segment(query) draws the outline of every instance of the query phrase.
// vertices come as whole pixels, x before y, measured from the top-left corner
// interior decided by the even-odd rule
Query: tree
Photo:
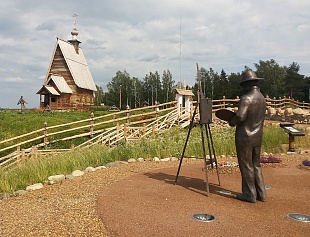
[[[210,77],[213,76],[213,70],[214,69],[210,68],[210,71],[206,70],[205,68],[201,67],[199,71],[200,75],[201,83],[201,88],[202,92],[207,99],[210,95],[212,99],[213,89],[213,78]],[[198,80],[198,76],[196,76],[197,83],[195,83],[194,88],[194,94],[197,94],[198,89],[199,90],[198,86],[199,88]]]
[[[224,96],[227,98],[228,92],[229,94],[228,80],[228,76],[224,70],[222,69],[220,74],[219,77],[218,86],[216,88],[216,93],[217,91],[215,98],[220,99]]]
[[[305,91],[306,89],[305,96],[305,101],[308,101],[309,103],[310,99],[310,77],[305,77],[304,79],[306,84]]]
[[[307,85],[307,79],[306,81],[304,75],[301,75],[297,72],[299,72],[300,66],[295,62],[294,62],[286,69],[285,82],[286,87],[285,87],[287,95],[294,99],[302,101],[307,100],[307,88],[309,88]]]
[[[227,94],[227,98],[235,99],[238,95],[240,97],[242,94],[242,89],[240,85],[240,77],[241,77],[240,73],[231,73],[228,77],[228,82],[229,92]]]
[[[103,103],[104,103],[105,92],[104,94],[102,87],[100,87],[96,85],[97,91],[95,92],[94,105],[96,105],[97,106],[102,104]]]
[[[133,93],[132,97],[134,97],[131,99],[133,106],[134,104],[134,108],[138,108],[136,107],[141,106],[142,88],[142,83],[138,78],[134,77],[132,79],[132,89]],[[131,103],[130,106],[131,108]]]
[[[285,67],[280,67],[278,63],[277,64],[275,60],[271,59],[271,60],[264,61],[260,60],[258,64],[254,64],[256,68],[256,72],[257,76],[266,79],[261,82],[261,87],[262,93],[271,97],[276,97],[283,96],[285,92],[285,84],[284,77],[286,73]]]
[[[154,105],[155,103],[155,101],[159,101],[159,96],[161,93],[161,89],[162,89],[161,85],[160,76],[157,71],[154,73],[150,72],[148,76],[147,74],[144,78],[143,85],[143,99],[149,103],[147,104]]]
[[[168,102],[173,100],[173,90],[175,87],[175,82],[176,81],[172,80],[172,75],[169,70],[163,72],[162,81],[162,86],[163,96],[164,96],[162,101],[164,102]]]
[[[216,72],[211,68],[210,67],[210,72],[209,72],[211,83],[211,94],[210,98],[213,99],[220,99],[218,98],[223,96],[219,94],[220,86],[220,78],[217,72]]]
[[[124,70],[123,72],[119,71],[115,74],[117,75],[111,79],[113,80],[107,84],[108,92],[108,103],[111,105],[119,105],[120,110],[123,106],[125,102],[127,106],[127,102],[130,95],[131,86],[130,75]]]

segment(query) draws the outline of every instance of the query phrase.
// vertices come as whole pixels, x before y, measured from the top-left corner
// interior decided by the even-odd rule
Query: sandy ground
[[[220,187],[218,183],[218,179],[216,173],[208,175],[210,186],[210,194],[206,196],[205,174],[202,170],[203,163],[198,164],[182,165],[177,185],[173,185],[178,167],[161,169],[134,175],[115,183],[100,193],[97,203],[99,209],[98,212],[111,236],[194,236],[310,236],[310,222],[306,223],[287,218],[289,213],[298,213],[310,215],[309,199],[310,195],[310,172],[296,168],[300,162],[293,159],[278,167],[267,166],[263,168],[265,184],[269,186],[267,202],[248,203],[237,200],[235,194],[241,191],[241,177],[239,172],[220,174]],[[212,214],[216,219],[211,222],[204,222],[193,219],[193,214]],[[220,193],[219,191],[231,191],[230,195]]]
[[[25,195],[0,201],[0,237],[13,236],[107,236],[111,237],[118,236],[209,236],[309,236],[310,230],[310,224],[293,220],[286,216],[290,213],[299,213],[310,215],[309,199],[310,195],[310,170],[297,168],[303,159],[308,158],[309,154],[289,156],[284,155],[282,164],[274,167],[268,166],[263,168],[265,183],[271,187],[268,191],[268,202],[247,203],[237,200],[234,195],[241,190],[241,176],[236,168],[232,173],[221,171],[220,178],[221,186],[218,186],[217,174],[209,172],[210,194],[206,196],[203,166],[203,161],[199,160],[183,162],[177,185],[173,185],[179,162],[140,162],[99,170],[56,185],[46,186],[42,189],[30,192]],[[216,220],[212,222],[203,222],[195,220],[191,217],[196,213],[209,214],[216,216]],[[231,195],[220,194],[220,190],[229,190]]]

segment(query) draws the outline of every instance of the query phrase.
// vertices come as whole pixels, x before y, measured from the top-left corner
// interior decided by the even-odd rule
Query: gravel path
[[[13,236],[58,236],[107,236],[103,222],[99,218],[97,212],[96,200],[98,195],[104,188],[108,188],[111,184],[133,174],[147,171],[158,168],[175,166],[177,162],[163,162],[159,163],[153,162],[138,162],[134,164],[122,165],[116,167],[98,170],[84,175],[71,180],[67,180],[60,184],[46,186],[42,189],[29,192],[25,196],[13,197],[6,200],[0,201],[0,237]]]
[[[296,187],[304,187],[298,195],[291,193],[290,186],[282,187],[279,194],[275,187],[281,184],[281,180],[269,180],[274,193],[266,203],[260,203],[250,204],[241,202],[232,198],[215,195],[216,187],[212,188],[210,197],[205,197],[203,191],[205,186],[201,178],[201,160],[183,162],[178,185],[174,186],[170,183],[164,182],[166,177],[174,178],[179,162],[138,162],[111,168],[103,169],[66,181],[61,184],[46,186],[42,189],[30,192],[23,196],[15,197],[0,201],[0,236],[81,236],[177,236],[173,234],[167,235],[171,230],[184,230],[178,236],[198,236],[188,234],[191,228],[187,226],[199,226],[195,229],[207,234],[212,233],[211,229],[206,229],[205,225],[198,224],[192,220],[186,221],[182,219],[171,222],[171,218],[165,214],[170,207],[171,212],[184,218],[187,213],[187,208],[192,208],[190,212],[205,210],[200,208],[202,202],[212,201],[212,206],[220,210],[212,209],[215,214],[224,215],[220,208],[230,203],[238,208],[238,212],[251,212],[250,208],[255,206],[257,211],[265,206],[277,208],[281,205],[286,205],[286,201],[294,195],[302,202],[310,199],[303,199],[303,194],[309,195],[309,184],[310,172],[296,168],[297,163],[308,157],[308,154],[296,156],[285,156],[287,166],[276,168],[279,172],[289,175],[299,181]],[[239,191],[241,184],[239,174],[223,174],[223,188],[229,189],[233,191]],[[284,223],[294,228],[299,225],[301,229],[295,236],[305,236],[302,228],[310,228],[308,223],[299,223],[285,219]],[[223,217],[214,223],[214,230],[219,231],[222,223],[228,228],[233,228],[231,220]],[[185,181],[197,181],[193,188],[183,188]],[[306,202],[299,208],[310,215],[310,206]],[[275,229],[279,227],[278,219],[272,222],[273,215],[265,218],[273,224]],[[253,221],[257,218],[264,218],[259,211],[246,221]],[[238,214],[226,206],[228,218]],[[304,183],[300,183],[302,179],[297,179],[299,174],[307,178]],[[273,170],[272,166],[266,168],[267,181],[269,177],[267,170]],[[276,202],[277,194],[283,197],[280,202]],[[171,202],[164,203],[166,198],[172,198]],[[223,236],[218,232],[212,236]],[[133,224],[132,220],[136,220],[139,225]],[[173,198],[175,188],[177,199]],[[158,224],[155,219],[162,219]],[[188,207],[187,204],[192,202],[192,206]],[[282,236],[287,236],[281,230]],[[231,178],[231,185],[227,182]],[[183,178],[186,174],[189,179]],[[180,228],[186,226],[185,230]],[[290,183],[294,188],[294,183]],[[252,236],[256,236],[246,232]]]

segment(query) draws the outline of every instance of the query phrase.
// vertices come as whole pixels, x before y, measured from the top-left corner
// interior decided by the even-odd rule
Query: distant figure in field
[[[23,96],[21,96],[17,104],[18,106],[20,103],[21,107],[21,113],[24,114],[25,112],[25,104],[29,104],[24,100]]]

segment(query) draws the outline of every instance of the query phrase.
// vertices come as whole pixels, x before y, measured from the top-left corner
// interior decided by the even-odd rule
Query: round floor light
[[[291,213],[287,215],[289,216],[288,217],[295,220],[303,222],[310,222],[310,216],[302,214],[296,213]]]
[[[191,217],[195,220],[201,221],[204,222],[211,222],[215,220],[216,219],[215,216],[208,214],[195,214]]]
[[[272,188],[268,185],[265,185],[265,189],[268,190]]]

